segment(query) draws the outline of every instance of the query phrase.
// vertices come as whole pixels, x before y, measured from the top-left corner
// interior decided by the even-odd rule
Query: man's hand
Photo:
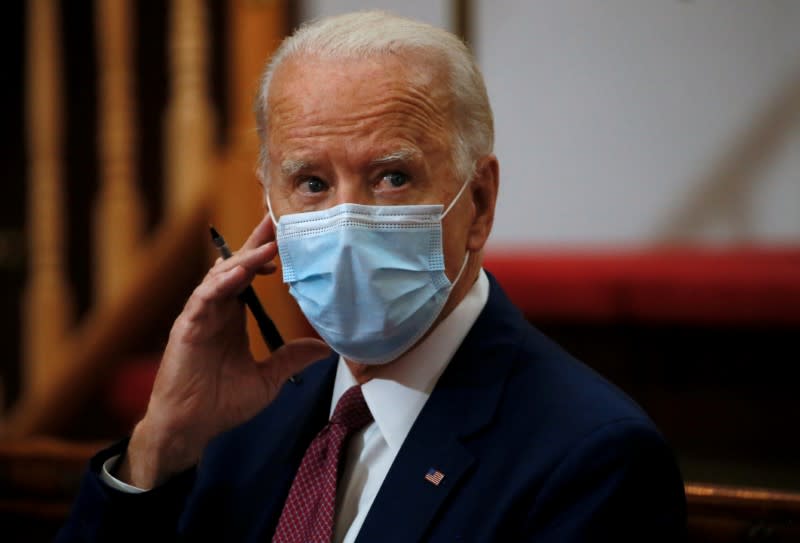
[[[119,478],[139,488],[152,488],[173,475],[196,464],[208,442],[217,435],[250,419],[274,399],[282,385],[290,376],[329,353],[329,348],[317,339],[302,339],[286,344],[265,361],[255,361],[249,350],[244,305],[236,298],[250,283],[256,274],[269,274],[275,271],[273,261],[277,251],[271,219],[265,216],[241,249],[229,259],[219,259],[193,293],[173,325],[144,418],[136,425],[124,460],[116,472]]]

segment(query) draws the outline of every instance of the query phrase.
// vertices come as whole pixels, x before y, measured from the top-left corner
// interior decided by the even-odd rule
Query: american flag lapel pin
[[[431,467],[425,475],[424,479],[429,482],[435,486],[439,486],[445,476],[442,472]]]

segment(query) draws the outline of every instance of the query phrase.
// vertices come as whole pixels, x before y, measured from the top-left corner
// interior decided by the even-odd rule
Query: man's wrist
[[[150,427],[145,418],[135,428],[126,452],[116,467],[115,478],[127,484],[137,488],[153,489],[163,483],[171,477],[195,465],[199,458],[199,453],[193,453],[187,450],[178,433],[170,432],[162,432]]]

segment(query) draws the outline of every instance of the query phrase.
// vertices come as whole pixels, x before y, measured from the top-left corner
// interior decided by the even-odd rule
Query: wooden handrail
[[[774,489],[721,485],[697,482],[687,482],[685,486],[688,510],[688,527],[690,543],[727,543],[749,541],[800,541],[800,493]]]
[[[108,304],[96,306],[60,348],[65,354],[64,362],[53,367],[49,377],[36,387],[23,392],[22,396],[4,421],[0,421],[0,438],[11,438],[40,434],[57,435],[65,430],[82,405],[116,366],[114,362],[132,351],[145,334],[151,322],[158,320],[164,311],[172,311],[183,303],[176,299],[175,293],[183,292],[197,271],[186,266],[187,255],[208,245],[207,228],[210,211],[209,194],[199,194],[189,210],[165,221],[138,257],[138,271],[120,295],[110,300]]]
[[[688,502],[696,508],[724,508],[729,509],[734,506],[739,509],[753,511],[791,511],[800,519],[800,493],[764,488],[735,486],[706,483],[693,483],[689,482],[685,487]]]
[[[206,75],[208,41],[205,5],[198,0],[181,0],[170,4],[168,38],[170,90],[165,121],[165,215],[171,219],[159,226],[155,236],[135,249],[124,239],[128,232],[106,238],[99,232],[98,253],[96,279],[109,282],[105,293],[96,292],[97,305],[72,330],[68,330],[69,303],[50,280],[35,292],[47,294],[27,303],[29,317],[24,329],[31,331],[27,344],[26,378],[20,398],[11,411],[0,415],[0,439],[38,434],[67,435],[77,427],[75,417],[121,360],[135,352],[142,341],[163,330],[166,312],[176,313],[201,269],[186,265],[187,256],[204,254],[214,260],[206,239],[208,218],[222,226],[231,246],[237,246],[265,212],[259,198],[250,197],[258,142],[253,134],[250,107],[252,88],[266,59],[287,30],[284,3],[230,2],[227,7],[232,24],[230,49],[232,118],[229,148],[213,148],[213,115]],[[105,151],[100,154],[105,167],[101,180],[98,230],[106,228],[113,233],[139,221],[128,218],[132,198],[137,197],[131,180],[135,178],[125,144],[130,137],[129,71],[130,24],[122,7],[102,2],[98,5],[97,20],[101,61],[102,96],[109,100],[100,114]],[[311,333],[277,276],[253,285],[268,302],[270,313],[287,339]],[[57,56],[47,31],[28,47],[34,54],[42,43],[49,48],[46,55],[33,54],[38,84],[32,86],[51,96],[55,84],[45,84],[58,76]],[[48,226],[45,248],[30,253],[47,258],[45,265],[32,266],[33,272],[50,271],[63,275],[63,268],[54,257],[61,245],[49,239],[61,231],[57,210],[29,215],[43,219],[33,224]],[[44,148],[31,164],[58,167],[59,160],[43,160],[61,149],[58,140],[46,139],[57,130],[38,130],[40,123],[30,122],[34,149]],[[41,1],[31,11],[32,28],[48,28],[57,22],[49,2]],[[46,119],[62,110],[55,99],[36,99],[33,111]],[[226,179],[226,190],[211,203],[209,181],[219,175]],[[37,203],[61,202],[58,197],[32,199]],[[113,282],[108,267],[124,268]],[[260,358],[266,353],[256,340],[254,354]],[[38,175],[35,179],[55,180],[55,175]]]

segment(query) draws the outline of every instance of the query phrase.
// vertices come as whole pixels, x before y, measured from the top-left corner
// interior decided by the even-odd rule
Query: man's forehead
[[[277,114],[295,114],[301,111],[315,110],[331,103],[351,97],[358,101],[353,105],[366,105],[374,98],[396,93],[421,93],[431,102],[440,102],[440,98],[447,94],[448,85],[443,70],[437,69],[438,63],[416,58],[417,53],[401,52],[396,54],[379,54],[360,58],[319,56],[299,54],[285,60],[276,70],[271,83],[267,106],[270,116]]]
[[[371,163],[411,161],[449,144],[451,114],[448,101],[438,97],[447,90],[434,91],[409,82],[407,75],[418,70],[400,63],[400,58],[389,54],[376,58],[349,60],[299,57],[290,59],[276,71],[269,97],[267,112],[267,132],[270,160],[288,174],[316,166],[315,161],[327,161],[326,153],[344,149],[353,161],[363,165]]]

